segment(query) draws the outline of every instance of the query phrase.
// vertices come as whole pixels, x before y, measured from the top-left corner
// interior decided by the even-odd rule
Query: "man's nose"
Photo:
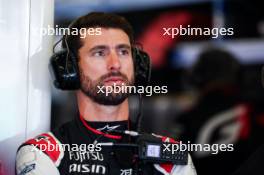
[[[120,60],[116,53],[110,53],[109,57],[108,58],[108,70],[112,70],[110,71],[115,70],[120,70],[121,64],[120,65]]]

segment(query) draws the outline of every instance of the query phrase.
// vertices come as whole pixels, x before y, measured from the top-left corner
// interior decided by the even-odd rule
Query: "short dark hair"
[[[92,12],[80,17],[73,22],[69,27],[70,28],[75,28],[79,30],[82,28],[91,28],[95,27],[110,28],[114,28],[123,30],[128,36],[132,47],[134,44],[134,35],[132,27],[128,21],[123,17],[115,14],[110,13],[98,12]],[[66,49],[66,42],[65,44],[66,41],[70,50],[70,51],[78,57],[78,51],[82,46],[83,42],[82,44],[80,37],[80,33],[78,31],[78,35],[65,35],[63,36],[62,47]]]

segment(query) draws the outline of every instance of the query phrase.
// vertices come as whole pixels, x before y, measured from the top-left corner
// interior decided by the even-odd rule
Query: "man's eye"
[[[125,49],[123,49],[119,51],[119,54],[122,55],[129,55],[129,51]]]
[[[105,56],[105,55],[104,51],[97,51],[93,53],[93,56],[102,57],[100,56]]]

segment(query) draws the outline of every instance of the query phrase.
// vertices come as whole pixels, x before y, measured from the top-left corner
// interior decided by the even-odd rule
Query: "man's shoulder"
[[[43,145],[52,145],[59,144],[60,142],[57,138],[53,132],[44,132],[46,133],[42,133],[25,141],[20,147],[24,146],[25,145],[32,145],[37,147],[41,147]]]
[[[57,146],[61,144],[65,144],[68,143],[68,139],[69,135],[72,131],[72,130],[76,129],[76,125],[75,120],[71,120],[71,121],[66,122],[60,126],[56,128],[51,131],[39,134],[34,137],[30,138],[23,143],[19,146],[18,150],[22,147],[28,145],[34,146],[35,147],[39,149],[41,148],[45,148],[47,146]]]
[[[48,156],[54,163],[58,164],[61,159],[64,155],[63,144],[67,144],[67,136],[70,131],[70,129],[74,127],[74,121],[70,121],[65,123],[59,127],[49,132],[42,133],[35,136],[27,140],[19,146],[18,151],[17,149],[17,154],[20,155],[33,154],[31,153],[35,152],[35,154],[43,154]]]

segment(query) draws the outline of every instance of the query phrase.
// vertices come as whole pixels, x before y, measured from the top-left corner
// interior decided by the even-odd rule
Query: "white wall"
[[[52,51],[52,36],[42,36],[39,31],[43,28],[53,24],[54,6],[53,0],[0,0],[0,161],[5,175],[14,175],[15,157],[17,147],[28,138],[48,130],[50,125],[50,105],[51,97],[50,88],[51,84],[48,69],[48,61]]]

